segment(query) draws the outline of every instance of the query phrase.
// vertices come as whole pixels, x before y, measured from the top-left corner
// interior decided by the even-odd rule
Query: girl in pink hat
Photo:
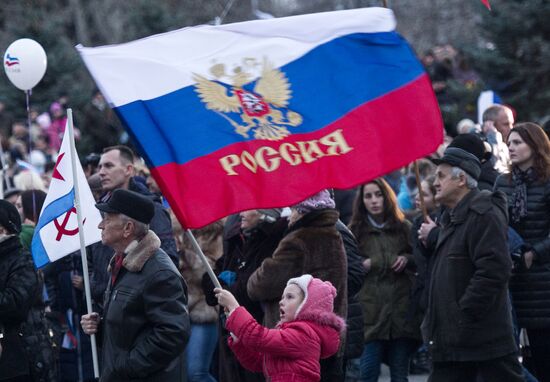
[[[333,312],[333,306],[336,290],[330,282],[320,280],[307,274],[289,280],[279,303],[281,320],[275,329],[269,329],[258,324],[245,308],[241,307],[230,291],[218,288],[214,290],[219,303],[228,314],[226,329],[230,331],[229,345],[242,365],[252,371],[262,371],[271,382],[282,382],[286,381],[307,382],[320,380],[320,359],[328,358],[337,352],[339,346],[341,334],[345,327],[344,320]]]

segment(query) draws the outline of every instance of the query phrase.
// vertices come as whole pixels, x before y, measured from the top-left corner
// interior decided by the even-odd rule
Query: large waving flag
[[[187,28],[119,45],[94,48],[77,47],[96,82],[138,143],[152,168],[152,173],[179,219],[188,228],[199,227],[234,212],[255,208],[290,206],[326,187],[348,188],[398,168],[422,156],[432,153],[442,141],[443,129],[440,113],[429,79],[405,40],[396,33],[394,16],[391,10],[383,8],[367,8],[223,25]]]
[[[70,147],[69,128],[66,127],[62,143],[52,177],[50,185],[34,234],[31,247],[33,259],[38,268],[57,260],[79,249],[80,245],[79,231],[75,205],[75,193],[72,168],[72,151]],[[84,233],[84,237],[86,245],[92,244],[101,240],[101,232],[97,227],[102,218],[95,206],[95,202],[81,166],[77,157],[76,164]]]

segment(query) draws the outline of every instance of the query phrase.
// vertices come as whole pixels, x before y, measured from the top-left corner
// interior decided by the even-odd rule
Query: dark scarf
[[[537,178],[536,173],[532,167],[525,171],[521,171],[518,167],[512,167],[512,180],[515,188],[512,195],[511,214],[511,219],[513,223],[517,223],[527,215],[527,185],[533,183]]]

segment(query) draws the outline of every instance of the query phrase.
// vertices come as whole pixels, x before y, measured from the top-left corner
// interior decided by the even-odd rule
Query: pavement
[[[384,363],[381,368],[380,378],[379,376],[378,382],[389,382],[391,381],[389,369]],[[409,375],[408,380],[410,382],[427,382],[428,378],[428,374],[424,374],[426,375]],[[356,382],[359,380],[356,378],[350,378],[348,373],[348,378],[346,378],[346,382]]]
[[[389,382],[391,381],[388,367],[386,365],[382,365],[381,372],[381,374],[379,378],[379,382]],[[424,375],[409,375],[408,379],[409,381],[410,382],[427,382],[428,378],[428,374]]]

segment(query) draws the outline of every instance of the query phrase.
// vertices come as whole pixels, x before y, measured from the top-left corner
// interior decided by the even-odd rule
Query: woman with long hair
[[[528,122],[515,125],[507,140],[510,156],[510,173],[498,176],[494,188],[507,194],[510,226],[520,235],[524,242],[521,259],[514,268],[510,284],[513,305],[517,316],[519,327],[527,330],[533,361],[533,368],[540,381],[550,381],[550,226],[550,142],[540,125]]]
[[[419,318],[410,316],[410,296],[412,284],[410,268],[413,267],[412,250],[410,242],[410,230],[411,226],[398,206],[395,194],[386,181],[380,178],[361,186],[355,202],[350,228],[357,238],[361,255],[365,258],[363,265],[368,273],[363,287],[358,296],[363,307],[364,323],[364,349],[361,359],[361,382],[378,381],[383,354],[387,354],[392,381],[407,381],[409,362],[409,358],[420,342]]]

